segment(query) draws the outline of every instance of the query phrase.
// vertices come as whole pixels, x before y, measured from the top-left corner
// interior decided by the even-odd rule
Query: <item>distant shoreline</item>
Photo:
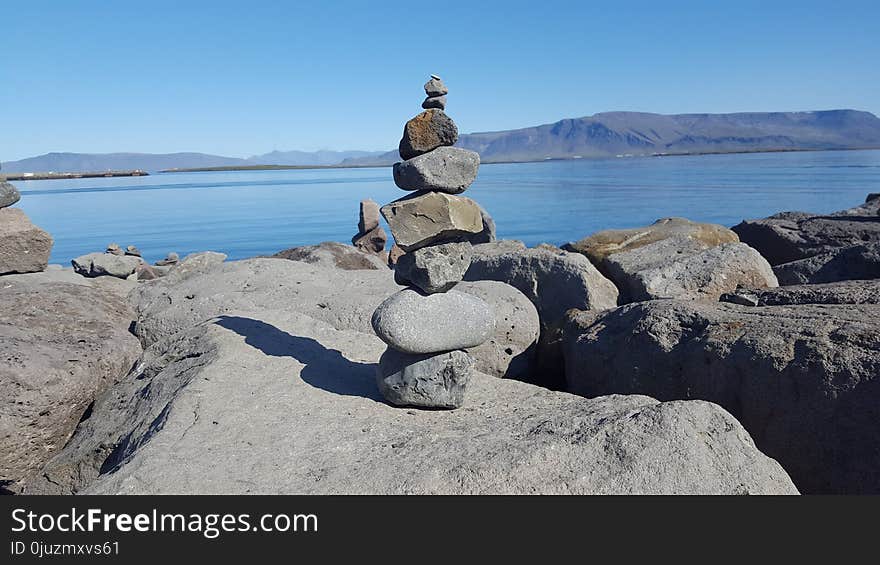
[[[791,148],[701,152],[686,152],[612,155],[583,157],[567,157],[521,160],[484,160],[480,164],[505,164],[573,161],[626,158],[676,157],[736,154],[777,153],[804,152],[847,151],[880,150],[880,147],[858,147],[854,148]],[[160,170],[159,173],[220,172],[275,170],[349,169],[372,168],[388,168],[394,164],[371,164],[353,165],[337,164],[335,165],[252,165],[240,166],[236,165],[212,167],[176,168]]]
[[[103,178],[120,177],[149,176],[150,173],[139,169],[134,170],[112,171],[90,172],[66,172],[22,173],[0,174],[0,180],[13,181],[48,180],[57,180],[87,178]]]

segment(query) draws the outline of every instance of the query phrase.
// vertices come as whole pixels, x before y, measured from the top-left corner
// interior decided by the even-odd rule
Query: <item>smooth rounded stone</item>
[[[428,97],[422,103],[422,109],[430,109],[434,108],[436,109],[445,110],[447,102],[447,97],[444,95],[440,96]]]
[[[130,245],[128,246],[127,246],[125,251],[125,255],[131,256],[140,257],[142,256],[141,252],[136,246]]]
[[[4,181],[0,181],[0,208],[4,208],[12,205],[16,203],[20,200],[20,193],[16,187],[10,183]]]
[[[352,239],[352,245],[356,248],[364,252],[375,254],[379,254],[383,252],[388,239],[387,234],[381,226],[377,226],[366,233],[356,235]]]
[[[466,350],[474,358],[476,370],[487,375],[529,381],[534,370],[537,345],[540,330],[540,321],[536,308],[524,294],[510,285],[496,281],[478,281],[476,282],[462,282],[456,286],[456,290],[482,299],[487,302],[495,315],[495,330],[490,339],[480,345]]]
[[[472,245],[468,242],[453,242],[421,248],[399,258],[395,266],[395,281],[402,285],[415,285],[428,294],[448,291],[461,281],[470,264],[472,253]]]
[[[104,253],[107,253],[119,256],[126,255],[123,249],[116,243],[109,243]]]
[[[378,227],[379,225],[379,218],[380,212],[378,203],[370,199],[360,201],[359,212],[358,234],[365,234]]]
[[[397,245],[407,253],[437,242],[468,238],[483,231],[484,225],[480,206],[470,198],[438,192],[429,191],[415,193],[382,206],[381,212],[388,224]]]
[[[458,194],[465,191],[476,178],[480,162],[479,154],[473,151],[452,147],[441,147],[403,162],[396,163],[393,167],[393,177],[396,185],[403,190],[421,190],[438,191],[453,194]]]
[[[403,353],[389,347],[381,357],[377,369],[377,385],[382,395],[389,403],[399,406],[412,406],[428,408],[458,408],[463,404],[466,386],[470,378],[474,362],[470,355],[460,350],[418,355]]]
[[[432,75],[430,80],[424,84],[424,88],[425,92],[428,97],[438,97],[448,95],[448,89],[440,78]]]
[[[155,262],[155,266],[169,266],[177,264],[179,261],[179,255],[175,252],[169,252],[164,259]]]
[[[495,330],[494,314],[488,304],[482,299],[453,290],[448,292],[425,295],[412,288],[407,288],[392,295],[379,305],[371,319],[372,326],[377,336],[390,346],[405,353],[430,353],[475,347],[485,342]]]
[[[386,265],[375,253],[369,252],[357,247],[335,242],[323,242],[316,245],[296,247],[281,251],[270,257],[302,262],[325,268],[339,269],[348,271],[361,270],[386,270]]]
[[[440,109],[428,109],[418,115],[407,122],[404,129],[403,136],[399,144],[399,153],[402,159],[406,160],[428,152],[442,146],[453,146],[458,139],[458,129],[454,122]]]
[[[11,273],[27,273],[43,271],[48,264],[48,260],[54,241],[50,234],[32,223],[21,208],[0,208],[0,275]]]
[[[71,261],[74,271],[83,276],[88,277],[111,276],[124,279],[135,273],[139,265],[144,261],[139,257],[127,255],[120,256],[109,253],[96,253],[98,252],[84,255],[76,258]]]

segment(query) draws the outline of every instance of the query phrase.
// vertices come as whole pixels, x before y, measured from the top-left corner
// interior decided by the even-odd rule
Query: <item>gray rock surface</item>
[[[141,352],[139,341],[127,331],[135,315],[120,294],[92,285],[56,282],[65,272],[57,270],[54,274],[40,273],[7,276],[0,279],[0,388],[3,392],[0,402],[0,489],[17,493],[23,481],[35,475],[51,456],[63,447],[93,400],[102,392],[126,374]],[[86,280],[71,273],[76,279]]]
[[[227,254],[211,251],[190,253],[170,269],[166,275],[168,282],[179,282],[187,279],[195,275],[209,272],[221,265],[227,258]]]
[[[323,242],[317,245],[296,247],[281,251],[270,257],[304,262],[309,264],[333,269],[352,270],[387,270],[387,266],[381,258],[374,253],[368,253],[356,247],[334,242]]]
[[[96,252],[77,257],[71,261],[74,270],[80,275],[88,277],[111,276],[124,279],[132,275],[143,262],[140,257],[126,255],[121,256],[110,253],[102,253]]]
[[[377,367],[376,381],[380,392],[387,401],[396,406],[413,406],[427,408],[458,408],[464,403],[466,387],[472,373],[474,361],[465,351],[453,351],[417,355],[400,352],[390,347],[382,354]]]
[[[821,284],[796,285],[755,291],[757,298],[757,305],[765,306],[807,304],[880,304],[880,279],[875,280],[858,280]]]
[[[880,241],[838,248],[831,251],[796,261],[774,266],[774,271],[781,285],[813,284],[826,283],[848,280],[880,278]]]
[[[425,295],[411,288],[406,288],[390,296],[376,308],[371,320],[373,329],[378,337],[390,346],[405,353],[432,353],[478,346],[488,340],[495,330],[493,313],[487,303],[480,298],[455,291]]]
[[[864,206],[852,215],[838,213],[825,216],[818,216],[800,212],[785,212],[762,219],[745,221],[732,228],[739,236],[741,240],[757,250],[774,266],[833,251],[838,248],[880,241],[880,221],[875,214],[867,216]]]
[[[380,225],[365,233],[359,234],[352,238],[352,245],[360,251],[374,255],[378,255],[383,252],[388,240],[386,232]]]
[[[134,329],[137,336],[147,345],[204,321],[236,310],[275,309],[298,312],[324,322],[340,330],[354,330],[372,334],[371,317],[377,306],[390,295],[400,289],[389,269],[348,271],[304,262],[262,258],[216,264],[212,269],[190,272],[187,278],[176,280],[171,274],[147,285],[139,285],[131,297],[137,306],[138,319]]]
[[[434,108],[442,110],[445,110],[447,103],[447,98],[444,94],[443,96],[428,97],[423,101],[421,105],[423,109],[430,109]]]
[[[388,223],[396,243],[402,250],[409,252],[439,242],[466,239],[485,230],[480,205],[466,197],[434,192],[417,192],[411,195],[394,201],[382,207],[381,212]]]
[[[467,350],[476,362],[475,368],[480,372],[488,375],[528,381],[534,370],[537,341],[540,334],[540,322],[536,308],[524,294],[510,285],[495,281],[481,281],[477,282],[463,282],[456,286],[456,290],[482,299],[489,305],[495,316],[495,331],[487,341],[480,345]]]
[[[707,248],[703,242],[688,238],[667,238],[645,246],[607,256],[604,261],[605,271],[621,292],[621,303],[670,298],[697,300],[717,300],[722,294],[732,292],[739,286],[762,288],[779,286],[770,264],[756,251],[743,243],[727,243]]]
[[[515,381],[474,374],[468,386],[466,406],[454,411],[401,410],[383,402],[375,384],[375,364],[385,347],[374,335],[338,329],[300,313],[308,304],[290,300],[287,308],[233,313],[185,331],[152,347],[127,380],[104,394],[70,442],[29,486],[29,493],[346,494],[685,494],[787,494],[796,492],[782,467],[759,452],[737,421],[713,404],[702,402],[660,402],[639,396],[587,399],[546,390]],[[304,265],[291,262],[257,260],[242,262],[277,269]],[[228,287],[220,292],[222,301],[236,300],[241,288]],[[360,277],[376,273],[359,270],[345,275]],[[271,279],[284,282],[286,273],[275,272]],[[269,301],[256,295],[253,303]]]
[[[378,227],[379,227],[379,204],[370,199],[365,199],[360,202],[359,209],[359,219],[358,228],[359,234],[364,234]]]
[[[428,109],[408,121],[405,126],[402,138],[399,144],[399,153],[402,159],[407,160],[442,146],[453,146],[458,139],[458,130],[454,122],[441,109]]]
[[[0,208],[4,208],[16,204],[20,199],[20,193],[16,187],[10,183],[4,181],[0,181]]]
[[[125,255],[130,256],[140,257],[142,256],[141,252],[136,246],[132,245],[128,245],[125,250]]]
[[[179,256],[176,252],[169,252],[164,259],[160,260],[155,263],[156,266],[169,266],[176,265],[180,261]]]
[[[544,326],[550,325],[561,319],[567,310],[572,308],[600,310],[617,307],[618,291],[614,284],[599,273],[589,260],[580,254],[566,252],[548,245],[526,248],[520,241],[503,240],[493,243],[474,246],[471,264],[464,281],[494,280],[506,283],[518,289],[534,303]]]
[[[424,86],[425,93],[429,97],[436,97],[448,95],[448,89],[440,78],[432,77]]]
[[[157,267],[152,266],[144,262],[138,265],[135,270],[135,274],[138,281],[155,280],[166,274]]]
[[[467,236],[468,241],[474,245],[485,243],[492,243],[497,240],[496,233],[496,225],[493,218],[489,214],[482,206],[477,203],[480,209],[481,217],[483,228],[479,233]]]
[[[780,462],[802,491],[814,493],[880,493],[880,329],[880,305],[809,305],[750,307],[730,304],[665,300],[631,304],[596,316],[591,313],[582,321],[574,314],[565,330],[565,372],[570,391],[590,397],[607,394],[645,394],[662,400],[699,399],[715,402],[730,411],[751,433],[760,449]]]
[[[119,256],[125,255],[125,251],[116,243],[109,243],[104,253],[107,253]]]
[[[53,238],[45,231],[34,225],[20,208],[0,208],[0,275],[11,273],[25,273],[42,271],[46,268],[53,243]]]
[[[448,291],[461,281],[471,262],[472,245],[467,241],[448,243],[425,247],[419,249],[401,256],[395,265],[394,271],[396,283],[403,285],[415,285],[424,292],[429,294]]]
[[[403,190],[427,190],[458,194],[464,192],[473,182],[476,178],[480,162],[479,153],[455,147],[440,147],[434,150],[405,161],[396,163],[393,167],[393,176],[395,184]]]

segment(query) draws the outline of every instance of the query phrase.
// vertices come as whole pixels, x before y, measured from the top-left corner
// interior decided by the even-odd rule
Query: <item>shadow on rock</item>
[[[369,398],[378,402],[383,402],[375,383],[376,364],[355,362],[347,359],[339,351],[326,348],[318,341],[310,338],[292,335],[266,322],[249,318],[234,316],[221,316],[216,319],[216,324],[230,330],[244,337],[247,344],[270,356],[292,358],[305,365],[300,374],[303,381],[314,387],[339,395]]]

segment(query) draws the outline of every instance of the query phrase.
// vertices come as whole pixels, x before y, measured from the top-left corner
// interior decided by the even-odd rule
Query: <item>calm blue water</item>
[[[529,246],[544,242],[561,244],[603,229],[643,225],[662,217],[674,215],[727,225],[785,210],[802,210],[822,213],[859,205],[869,192],[880,192],[880,151],[843,151],[564,161],[521,164],[482,165],[477,181],[465,194],[481,202],[496,220],[499,237],[524,240]],[[329,240],[348,242],[356,230],[359,200],[369,197],[382,204],[404,195],[392,182],[390,168],[158,174],[146,177],[18,182],[22,207],[35,223],[52,233],[56,241],[50,262],[65,263],[77,255],[104,249],[109,242],[137,245],[151,262],[170,252],[223,251],[233,259],[271,253],[289,247]]]

